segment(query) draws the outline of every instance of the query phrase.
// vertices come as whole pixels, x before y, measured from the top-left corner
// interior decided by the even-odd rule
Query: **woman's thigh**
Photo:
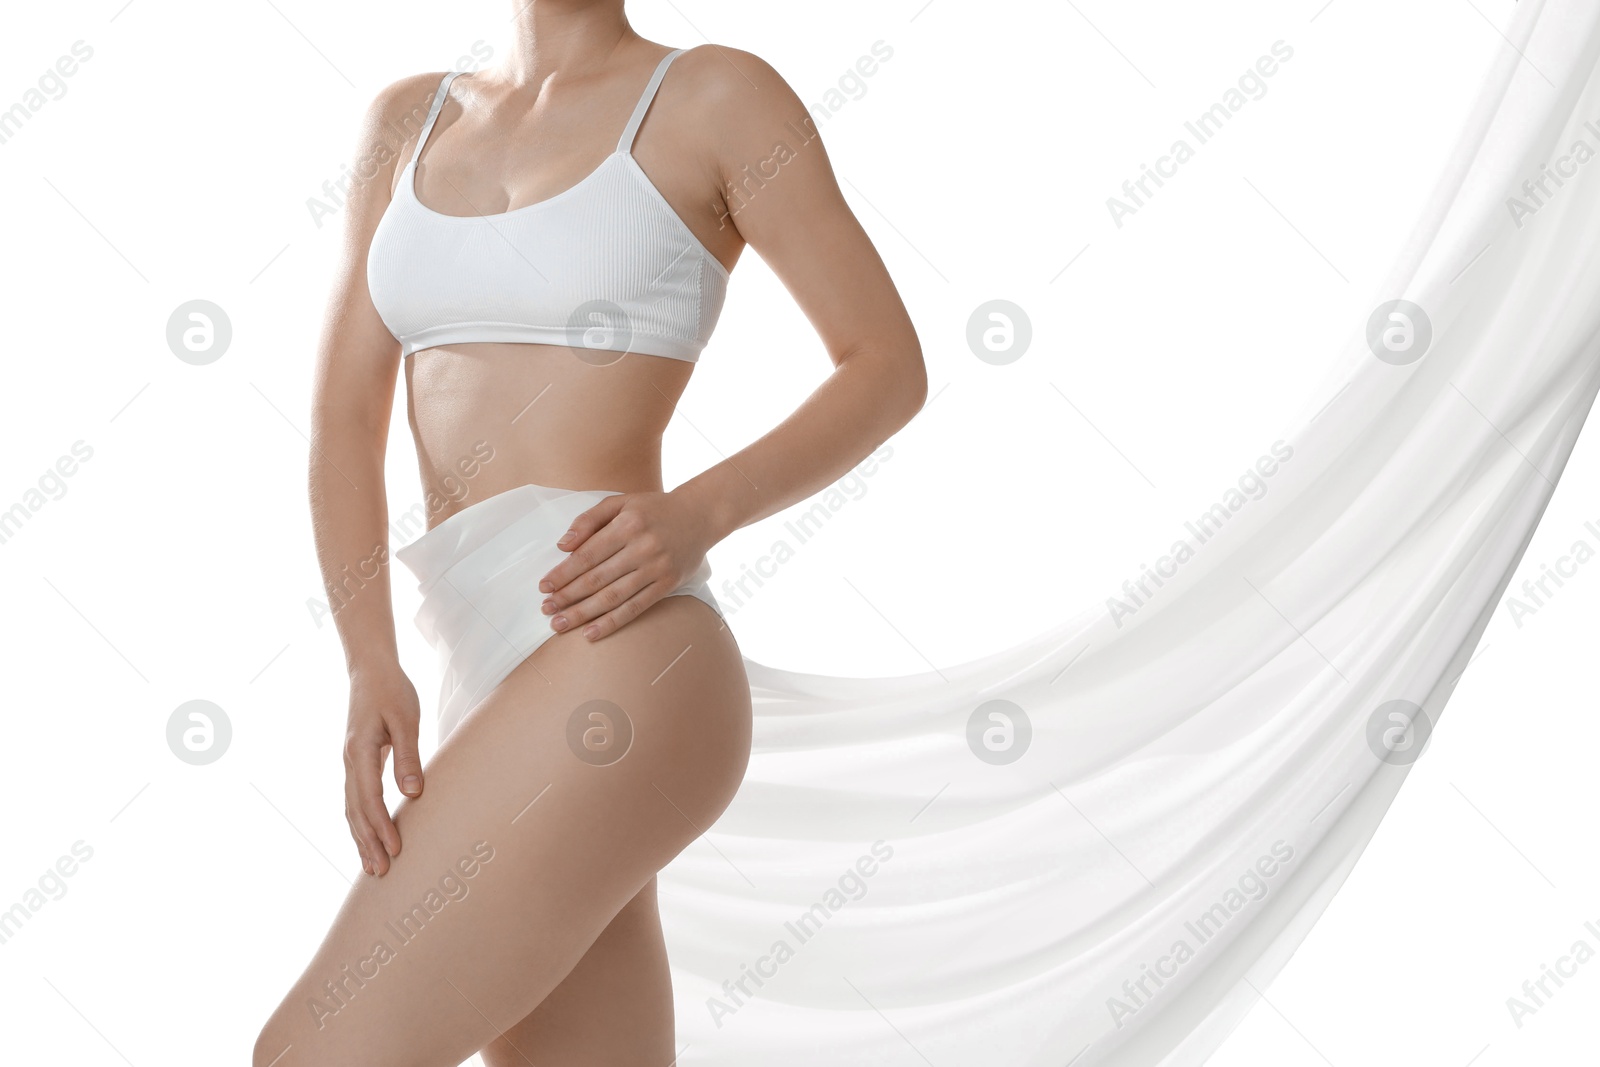
[[[737,645],[710,607],[690,596],[671,596],[607,638],[593,643],[572,632],[547,640],[455,728],[426,767],[424,795],[402,801],[395,817],[403,845],[386,876],[360,875],[312,960],[261,1032],[254,1062],[279,1066],[453,1067],[521,1021],[558,986],[622,909],[650,883],[656,872],[714,821],[731,800],[747,765],[750,737],[750,696]]]
[[[528,1063],[566,1067],[618,1067],[622,1065],[670,1067],[676,1056],[671,979],[656,898],[656,883],[654,878],[622,909],[567,976],[530,1014],[480,1051],[485,1067],[525,1067]]]

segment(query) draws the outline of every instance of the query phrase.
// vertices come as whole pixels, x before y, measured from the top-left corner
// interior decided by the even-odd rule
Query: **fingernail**
[[[403,780],[402,787],[403,791],[409,793],[417,791],[420,787],[420,778],[415,775],[408,775]]]
[[[557,545],[564,544],[571,540],[574,536],[574,530],[569,530],[558,540]]]
[[[554,629],[558,631],[564,630],[569,624],[565,616],[556,616],[553,620],[552,624]]]
[[[553,592],[553,585],[548,579],[540,581],[539,586],[539,590],[544,593],[549,593]]]
[[[373,869],[370,863],[364,861],[363,866],[365,872],[369,875],[373,875]]]
[[[586,638],[593,639],[597,636],[599,632],[597,626],[591,625],[584,630],[584,635]]]

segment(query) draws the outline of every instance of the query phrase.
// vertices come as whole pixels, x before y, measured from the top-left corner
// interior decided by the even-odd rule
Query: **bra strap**
[[[434,98],[429,112],[420,133],[409,164],[414,166],[442,108],[450,84],[461,71],[450,71],[442,78]]]
[[[617,145],[617,152],[631,152],[632,142],[669,65],[685,49],[679,48],[673,50],[662,58],[638,101]]]

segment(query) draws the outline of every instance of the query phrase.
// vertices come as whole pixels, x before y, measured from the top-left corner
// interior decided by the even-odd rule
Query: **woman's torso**
[[[476,502],[529,482],[561,488],[632,492],[662,489],[660,450],[662,436],[693,369],[692,363],[631,353],[606,367],[587,364],[569,348],[542,344],[479,342],[420,350],[405,361],[408,418],[414,440],[425,499],[439,503],[430,506],[429,526]]]
[[[439,310],[472,304],[476,289],[502,289],[502,304],[524,283],[502,284],[526,270],[532,285],[587,284],[597,264],[622,288],[644,294],[632,305],[646,321],[671,300],[684,338],[693,338],[698,299],[702,342],[721,307],[721,289],[741,241],[720,213],[721,195],[703,160],[688,158],[684,116],[661,104],[660,78],[641,96],[642,69],[663,74],[675,56],[639,61],[597,83],[556,91],[548,114],[497,117],[486,95],[444,84],[435,125],[423,127],[396,173],[389,209],[374,239],[374,251],[401,259],[383,268],[418,272],[406,281],[449,287],[466,271],[460,290],[439,301]],[[489,340],[427,342],[441,332],[418,330],[407,342],[418,347],[403,359],[408,411],[431,526],[475,503],[528,482],[564,488],[627,491],[661,490],[661,438],[694,368],[687,343],[663,341],[679,358],[638,351],[621,339],[610,347]],[[580,251],[589,268],[568,279],[556,276],[563,263],[540,260],[544,232],[597,235]],[[621,128],[630,160],[615,153],[594,164]],[[403,321],[392,294],[379,312]],[[479,318],[507,319],[507,307],[490,307]],[[379,246],[385,224],[405,232]],[[594,217],[588,229],[571,221],[582,211]],[[653,238],[654,263],[636,246]],[[663,301],[653,300],[665,277],[672,287]],[[431,293],[425,286],[410,301],[426,305]],[[696,256],[704,262],[693,270],[682,265]],[[416,286],[388,285],[402,296]],[[496,272],[473,281],[471,270]],[[651,277],[628,279],[630,268]]]

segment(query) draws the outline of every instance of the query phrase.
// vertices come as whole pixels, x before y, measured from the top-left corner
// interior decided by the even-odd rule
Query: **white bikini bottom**
[[[480,501],[452,515],[415,540],[391,553],[416,575],[423,601],[414,618],[418,629],[438,653],[442,681],[438,709],[438,740],[443,741],[470,709],[490,693],[512,670],[555,632],[540,608],[544,595],[536,587],[545,574],[568,555],[555,544],[579,514],[615,492],[604,490],[570,490],[529,483]],[[708,585],[711,569],[705,560],[694,575],[670,595],[694,595],[723,615]]]

